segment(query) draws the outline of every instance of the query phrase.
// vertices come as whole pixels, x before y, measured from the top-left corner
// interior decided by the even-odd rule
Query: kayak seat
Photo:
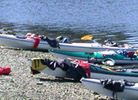
[[[104,87],[105,88],[114,92],[112,94],[115,99],[115,94],[117,98],[117,92],[124,92],[125,85],[125,81],[123,80],[118,80],[104,79],[106,80],[101,80],[101,83]]]
[[[15,36],[18,38],[22,39],[26,39],[26,37],[24,36]]]
[[[0,75],[7,75],[11,72],[11,68],[8,66],[6,67],[0,67]]]
[[[104,88],[111,90],[115,92],[123,92],[124,91],[125,81],[123,80],[117,80],[119,81],[110,79],[104,79],[106,80],[101,80],[101,84],[103,84]]]
[[[44,41],[47,41],[50,46],[56,48],[56,47],[61,48],[59,46],[59,42],[55,39],[50,38],[46,36],[40,38]]]
[[[117,92],[124,92],[124,88],[125,88],[125,80],[112,80],[112,79],[105,79],[105,80],[101,80],[101,83],[103,85],[104,88],[108,89],[108,90],[110,90],[113,92],[112,94],[114,98],[117,98]],[[116,97],[115,97],[116,96]]]
[[[67,37],[62,36],[58,36],[57,38],[56,36],[56,40],[60,42],[61,43],[70,43],[69,38]]]
[[[109,40],[105,40],[104,43],[106,46],[117,47],[118,47],[118,43],[114,42],[116,41]]]

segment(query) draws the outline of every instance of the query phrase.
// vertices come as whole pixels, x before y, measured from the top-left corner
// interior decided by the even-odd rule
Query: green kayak
[[[120,50],[116,51],[109,51],[95,52],[91,53],[79,52],[70,52],[64,51],[52,50],[48,50],[51,52],[56,56],[63,59],[70,58],[82,60],[89,60],[94,62],[95,63],[102,63],[107,65],[111,65],[112,66],[116,64],[138,64],[138,54],[135,52],[124,51]]]

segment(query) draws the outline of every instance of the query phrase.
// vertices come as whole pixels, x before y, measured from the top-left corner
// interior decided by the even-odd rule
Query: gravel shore
[[[100,95],[91,91],[84,87],[81,83],[77,82],[72,82],[71,80],[55,78],[55,77],[44,74],[43,73],[35,75],[30,74],[30,70],[27,59],[35,57],[42,58],[57,59],[49,53],[47,52],[30,51],[28,50],[15,49],[4,46],[0,46],[0,63],[1,67],[10,66],[12,71],[10,74],[11,75],[1,75],[0,78],[0,100],[114,100],[105,96]]]

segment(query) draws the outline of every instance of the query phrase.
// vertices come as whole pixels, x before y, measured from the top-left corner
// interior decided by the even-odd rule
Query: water
[[[0,3],[0,28],[5,27],[9,28],[18,33],[35,32],[33,33],[45,34],[52,37],[55,37],[59,35],[66,35],[70,37],[73,41],[78,40],[79,40],[81,36],[88,34],[92,34],[97,41],[102,42],[106,39],[111,39],[120,42],[126,42],[133,45],[138,46],[138,12],[137,14],[138,8],[138,4],[137,0],[83,0],[1,0]]]

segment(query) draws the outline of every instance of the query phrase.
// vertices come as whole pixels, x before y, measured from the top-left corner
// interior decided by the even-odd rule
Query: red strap
[[[40,40],[40,36],[39,38],[36,34],[35,36],[27,36],[26,38],[30,39],[34,39],[34,44],[33,48],[37,48],[39,44]]]
[[[36,36],[38,37],[34,37],[34,44],[33,48],[37,48],[39,44],[40,40],[40,37]]]

